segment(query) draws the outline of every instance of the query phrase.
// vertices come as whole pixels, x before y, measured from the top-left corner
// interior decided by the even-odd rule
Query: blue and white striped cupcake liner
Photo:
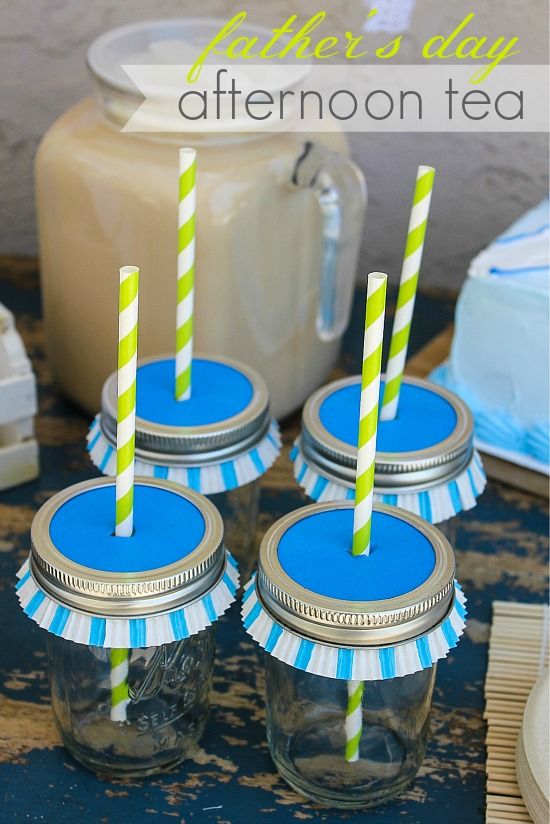
[[[393,494],[384,494],[374,491],[374,501],[400,507],[422,517],[432,524],[438,524],[460,513],[474,507],[479,496],[485,488],[487,480],[479,455],[475,449],[467,467],[454,479],[418,492],[401,492]],[[325,502],[343,500],[354,500],[355,489],[339,484],[320,474],[306,462],[300,447],[300,438],[296,438],[290,453],[296,480],[309,497],[316,502]]]
[[[113,618],[88,614],[61,604],[39,587],[33,577],[27,560],[18,572],[17,595],[24,612],[43,629],[57,636],[76,643],[97,647],[112,648],[140,648],[153,647],[185,639],[198,633],[214,623],[224,613],[235,600],[239,581],[238,566],[230,553],[226,551],[226,568],[220,580],[206,595],[185,607],[169,612],[144,618]]]
[[[273,419],[266,435],[255,447],[227,461],[221,463],[204,466],[186,466],[170,464],[156,464],[137,456],[135,462],[135,474],[141,476],[169,480],[206,495],[210,495],[227,491],[248,484],[262,475],[273,465],[281,451],[281,440],[277,422]],[[116,476],[116,447],[107,439],[100,425],[100,413],[92,423],[87,436],[87,449],[94,464],[104,475]]]
[[[257,597],[255,574],[245,587],[241,612],[245,629],[265,651],[292,667],[320,676],[345,680],[375,681],[404,676],[428,668],[447,655],[452,648],[456,646],[466,624],[465,597],[459,584],[455,581],[455,597],[450,613],[441,624],[419,638],[391,646],[375,648],[354,648],[329,646],[298,636],[276,622],[266,611]]]

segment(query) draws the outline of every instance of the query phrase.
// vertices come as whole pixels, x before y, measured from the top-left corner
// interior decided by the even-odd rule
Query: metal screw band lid
[[[269,397],[266,383],[256,371],[236,361],[224,357],[196,354],[196,358],[226,365],[243,374],[252,385],[252,397],[247,407],[237,414],[218,422],[203,425],[185,426],[165,425],[136,416],[136,456],[145,462],[184,466],[208,465],[227,460],[242,452],[253,448],[266,434],[270,426]],[[100,424],[105,437],[115,446],[116,441],[117,377],[116,371],[105,382],[102,392]],[[140,360],[138,367],[164,360],[169,356],[159,356]]]
[[[54,516],[63,505],[76,496],[99,487],[114,486],[115,482],[113,478],[101,478],[82,482],[56,494],[37,512],[31,527],[31,548],[30,565],[31,573],[39,586],[61,604],[79,611],[111,618],[145,617],[173,610],[191,603],[204,595],[217,584],[225,572],[226,556],[223,541],[223,523],[220,514],[211,502],[203,496],[174,483],[147,478],[137,479],[139,485],[161,488],[171,492],[192,503],[199,509],[204,521],[204,533],[198,546],[183,558],[167,566],[140,572],[109,572],[81,565],[66,557],[54,544],[50,535],[50,525]]]
[[[387,452],[377,451],[375,469],[375,489],[380,492],[416,492],[453,479],[468,465],[473,453],[473,418],[467,406],[458,396],[446,389],[419,378],[404,377],[403,383],[428,390],[445,400],[453,409],[456,415],[456,425],[448,437],[431,447],[409,452]],[[336,482],[351,488],[355,485],[356,461],[357,451],[355,447],[333,436],[320,421],[320,408],[326,398],[344,387],[360,384],[361,376],[352,376],[334,382],[321,388],[310,397],[304,406],[302,419],[301,447],[305,460],[321,473]]]
[[[375,601],[345,601],[323,596],[299,585],[283,569],[278,557],[278,545],[284,533],[295,523],[314,514],[337,509],[353,509],[353,502],[341,501],[306,506],[282,518],[266,533],[260,547],[257,586],[258,597],[267,611],[276,621],[302,637],[338,647],[381,647],[411,640],[428,632],[444,620],[452,608],[454,588],[455,563],[452,548],[441,532],[417,516],[398,508],[382,504],[374,504],[375,511],[385,513],[402,520],[419,530],[431,543],[435,556],[435,564],[432,572],[426,581],[415,589],[401,596]]]

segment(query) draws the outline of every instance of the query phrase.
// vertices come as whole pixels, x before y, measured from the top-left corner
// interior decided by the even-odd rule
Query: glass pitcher
[[[116,283],[113,273],[124,263],[138,263],[142,274],[140,304],[140,353],[145,356],[174,349],[177,236],[177,188],[178,147],[184,143],[198,147],[197,190],[197,253],[195,303],[195,341],[198,349],[244,360],[266,377],[276,418],[293,411],[324,380],[338,356],[341,337],[348,321],[366,198],[363,175],[348,158],[348,145],[343,133],[308,135],[290,133],[171,135],[122,133],[129,104],[140,102],[139,93],[119,67],[138,53],[157,55],[162,41],[192,43],[194,57],[219,29],[219,20],[171,20],[142,23],[108,32],[92,44],[87,58],[95,94],[68,110],[45,134],[36,157],[36,178],[43,298],[50,365],[57,383],[70,398],[91,413],[98,408],[102,383],[114,368]],[[157,56],[149,56],[149,62],[161,62]]]

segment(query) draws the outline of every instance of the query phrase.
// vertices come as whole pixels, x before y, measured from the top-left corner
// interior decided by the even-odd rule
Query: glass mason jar
[[[376,500],[398,506],[420,515],[443,532],[452,546],[456,546],[457,516],[461,511],[473,508],[487,481],[473,442],[473,418],[466,404],[455,394],[425,380],[405,376],[402,383],[397,417],[390,421],[380,420],[378,424],[374,495]],[[304,405],[300,437],[293,450],[295,476],[308,495],[317,501],[354,499],[361,377],[351,376],[331,383],[315,392]]]
[[[440,531],[418,516],[394,506],[375,503],[372,519],[371,553],[354,557],[351,552],[354,506],[350,500],[309,505],[280,519],[265,535],[260,548],[258,572],[245,589],[242,612],[245,629],[265,649],[267,738],[271,756],[282,777],[297,791],[316,802],[332,807],[355,808],[374,806],[400,793],[415,778],[423,759],[427,741],[437,661],[453,648],[464,628],[464,598],[454,579],[455,564],[452,547]]]
[[[211,626],[192,637],[169,644],[141,649],[128,649],[128,702],[125,721],[114,722],[111,717],[111,649],[81,645],[48,633],[47,642],[52,708],[55,721],[66,748],[77,760],[93,771],[124,776],[153,774],[170,768],[192,754],[203,732],[207,720],[215,649],[214,628]]]
[[[256,538],[260,499],[260,481],[256,480],[242,486],[223,492],[208,496],[222,516],[224,523],[224,531],[227,546],[231,548],[244,570],[251,571],[257,557],[258,544]]]
[[[237,569],[224,547],[222,519],[212,503],[202,496],[166,481],[137,479],[134,489],[134,534],[128,538],[114,536],[115,482],[109,477],[81,483],[55,495],[36,514],[31,529],[31,553],[18,586],[18,596],[25,612],[46,630],[53,716],[67,750],[81,763],[95,772],[121,776],[146,775],[165,770],[193,754],[207,720],[215,650],[214,623],[233,601],[238,584]]]
[[[446,519],[437,524],[438,529],[442,532],[453,547],[457,548],[457,538],[458,526],[460,518],[458,515]]]
[[[113,274],[123,261],[137,261],[141,270],[140,351],[145,356],[173,349],[175,333],[170,319],[175,318],[178,194],[178,148],[183,144],[197,147],[197,268],[194,329],[196,344],[201,351],[226,354],[249,363],[264,375],[274,401],[274,414],[279,418],[297,408],[335,365],[350,309],[366,199],[362,173],[349,159],[347,136],[338,131],[312,136],[282,130],[230,133],[223,122],[218,132],[177,134],[155,133],[129,133],[121,130],[143,98],[120,66],[126,64],[193,63],[223,25],[219,20],[183,19],[144,22],[107,32],[91,45],[87,62],[94,94],[66,111],[45,134],[36,158],[36,183],[42,290],[49,361],[55,381],[66,395],[90,413],[97,411],[103,380],[115,368],[116,332],[106,308],[117,304]],[[270,30],[244,24],[238,34],[270,39]]]
[[[342,758],[346,745],[345,724],[348,701],[348,692],[345,681],[304,672],[266,654],[266,726],[269,749],[279,773],[298,792],[326,805],[352,808],[376,805],[397,795],[413,781],[423,761],[428,736],[436,665],[399,678],[365,682],[362,703],[362,730],[359,742],[361,758],[350,764]]]
[[[222,515],[227,546],[240,562],[249,563],[256,558],[256,527],[260,495],[259,478],[275,461],[280,451],[280,440],[277,424],[270,416],[268,388],[262,377],[247,366],[227,358],[197,355],[193,357],[191,398],[176,402],[174,395],[174,357],[162,356],[139,360],[137,373],[136,430],[136,475],[165,478],[201,492],[211,498]],[[114,372],[104,384],[100,414],[96,417],[88,436],[88,447],[93,463],[107,475],[116,474],[116,444],[117,376]]]

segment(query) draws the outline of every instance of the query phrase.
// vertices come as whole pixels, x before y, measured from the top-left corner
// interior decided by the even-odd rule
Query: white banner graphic
[[[122,130],[132,132],[230,132],[275,131],[316,132],[341,130],[351,132],[547,132],[549,123],[548,66],[497,66],[479,82],[484,70],[482,65],[315,65],[266,65],[206,65],[194,83],[188,83],[189,65],[122,66],[145,99],[137,110],[123,111],[124,103],[120,101],[119,119],[125,123]]]

